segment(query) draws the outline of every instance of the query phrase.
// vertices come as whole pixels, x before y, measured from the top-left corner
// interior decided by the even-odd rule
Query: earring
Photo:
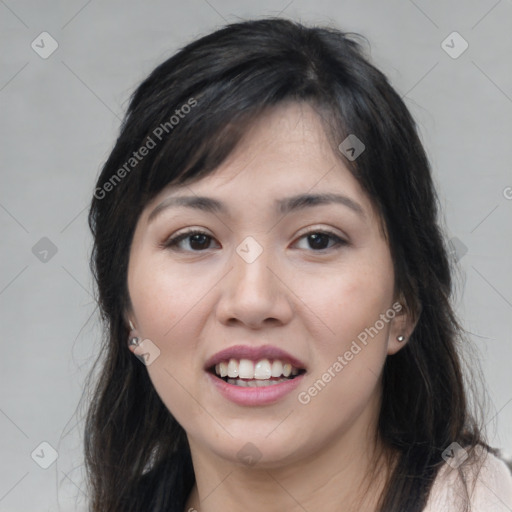
[[[131,337],[133,338],[129,338],[128,343],[128,345],[129,347],[138,346],[140,341],[140,338],[136,337]]]
[[[397,341],[401,343],[402,342],[406,339],[405,338],[403,335],[399,335],[398,337],[397,335]]]

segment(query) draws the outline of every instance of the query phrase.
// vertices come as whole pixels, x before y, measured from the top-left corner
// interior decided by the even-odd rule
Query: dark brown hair
[[[117,141],[99,176],[89,214],[89,224],[95,241],[90,265],[97,283],[98,299],[105,331],[105,342],[97,363],[102,362],[88,412],[85,435],[85,451],[92,512],[181,511],[194,480],[186,434],[158,397],[144,366],[125,347],[129,331],[125,315],[130,305],[127,287],[128,258],[134,229],[143,207],[168,184],[180,185],[198,180],[215,170],[230,154],[253,121],[264,112],[285,101],[306,102],[317,111],[336,152],[375,204],[385,227],[394,264],[397,287],[410,313],[418,320],[408,344],[385,362],[379,435],[399,455],[381,499],[381,512],[420,512],[424,507],[433,481],[443,461],[441,454],[454,440],[471,452],[482,440],[482,434],[469,410],[459,351],[464,340],[450,303],[452,288],[450,263],[438,220],[438,203],[428,161],[409,110],[385,77],[366,57],[356,35],[327,27],[310,27],[278,17],[233,23],[191,43],[156,68],[133,95]],[[365,143],[365,150],[354,162],[347,159],[337,147],[351,133]],[[133,152],[154,142],[155,146],[143,159],[135,159]]]

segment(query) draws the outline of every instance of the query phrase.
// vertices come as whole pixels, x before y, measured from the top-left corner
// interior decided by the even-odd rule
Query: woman
[[[104,360],[88,415],[85,442],[92,511],[214,511],[238,508],[245,510],[415,512],[449,510],[504,510],[512,504],[512,480],[503,463],[484,441],[476,416],[469,408],[460,359],[461,331],[450,305],[451,275],[446,248],[437,220],[437,201],[428,162],[412,117],[383,74],[366,60],[355,38],[331,28],[309,28],[282,18],[234,23],[188,45],[153,71],[134,93],[119,138],[98,179],[88,220],[95,240],[92,261],[106,333]]]

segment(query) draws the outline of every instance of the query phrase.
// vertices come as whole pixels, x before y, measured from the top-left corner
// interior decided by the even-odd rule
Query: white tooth
[[[247,359],[241,359],[239,365],[239,376],[240,378],[249,379],[254,379],[254,363],[251,361]]]
[[[238,361],[234,359],[230,359],[227,368],[227,373],[228,377],[233,378],[235,378],[239,376],[239,365]]]
[[[299,369],[295,367],[292,367],[291,375],[292,374],[294,376],[298,375],[299,371]]]
[[[234,379],[227,379],[227,382],[230,384],[235,384],[236,380]]]
[[[283,373],[284,377],[289,377],[291,373],[292,367],[292,365],[288,363],[287,363],[283,365]]]
[[[279,377],[281,376],[283,371],[283,366],[280,360],[274,360],[272,364],[271,371],[271,376],[274,377]]]
[[[252,382],[255,382],[256,387],[260,387],[267,386],[271,384],[271,381],[269,380],[256,380]]]
[[[215,371],[216,375],[220,376],[220,364],[216,364],[215,367]]]
[[[235,382],[237,383],[235,384],[241,387],[245,387],[249,386],[249,381],[245,381],[241,379],[237,379]]]
[[[269,360],[265,359],[264,359],[257,362],[254,369],[254,378],[257,379],[269,379],[271,376],[271,368]]]
[[[228,374],[228,363],[227,363],[223,361],[219,364],[220,376],[222,377],[226,377]]]
[[[252,380],[247,380],[249,381],[245,381],[248,388],[249,387],[257,387],[259,382],[260,381]]]

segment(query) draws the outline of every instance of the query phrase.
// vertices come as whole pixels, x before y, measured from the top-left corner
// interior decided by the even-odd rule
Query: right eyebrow
[[[196,209],[211,213],[221,213],[228,214],[227,208],[222,202],[212,198],[203,196],[176,196],[167,198],[157,205],[148,218],[148,224],[156,218],[160,213],[169,208],[174,207],[183,207]]]

